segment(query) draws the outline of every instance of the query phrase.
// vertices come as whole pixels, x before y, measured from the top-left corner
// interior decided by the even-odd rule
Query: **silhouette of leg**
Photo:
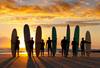
[[[48,57],[49,55],[49,47],[48,49]]]
[[[14,57],[16,57],[16,49],[14,52]]]
[[[44,57],[44,51],[42,49],[42,54]]]
[[[86,54],[89,58],[90,55],[90,52],[88,50]]]
[[[85,50],[83,53],[84,57],[85,55]]]
[[[17,54],[19,57],[19,50],[17,50]]]
[[[43,49],[42,51],[42,57],[43,55]]]
[[[81,57],[82,55],[82,49],[81,51]]]
[[[66,50],[66,58],[68,55],[68,50]]]
[[[62,57],[63,55],[63,47],[62,49]]]
[[[43,51],[43,57],[44,55],[44,49]]]
[[[66,57],[66,50],[64,48],[64,57]]]
[[[75,51],[75,57],[77,57],[78,53],[79,52]]]
[[[41,57],[42,55],[42,49],[41,51]]]
[[[29,50],[28,55],[30,59],[31,57],[31,50]]]
[[[75,55],[75,50],[73,50],[73,58]]]
[[[50,48],[51,56],[53,56],[52,48]]]
[[[31,51],[32,55],[33,57],[33,49],[31,50],[32,52]]]
[[[42,57],[42,51],[40,49],[40,53]]]
[[[41,57],[42,55],[42,49],[41,51]]]

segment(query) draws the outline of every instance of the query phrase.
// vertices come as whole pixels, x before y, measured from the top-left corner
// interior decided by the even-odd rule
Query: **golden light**
[[[25,46],[24,37],[22,35],[20,38],[20,48],[25,48]]]

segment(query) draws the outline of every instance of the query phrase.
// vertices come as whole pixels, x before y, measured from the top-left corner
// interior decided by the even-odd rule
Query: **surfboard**
[[[30,35],[30,31],[29,26],[30,25],[26,24],[24,26],[24,39],[26,50],[28,54],[28,57],[30,55],[29,52],[30,48],[29,50],[29,45]]]
[[[41,26],[37,26],[35,39],[35,46],[36,56],[38,57],[39,56],[41,44],[39,43],[41,43],[42,35],[42,31]]]
[[[52,30],[52,53],[54,57],[56,53],[57,43],[57,36],[56,29],[53,25]]]
[[[68,54],[70,43],[70,27],[68,23],[67,27],[66,36],[67,41],[68,39],[68,44],[66,44],[66,57]]]
[[[89,43],[86,43],[85,47],[86,45],[86,55],[89,56],[90,56],[91,46],[91,38],[90,31],[87,31],[86,33],[85,40]]]
[[[80,30],[79,25],[76,25],[74,33],[74,39],[73,39],[76,43],[76,45],[74,45],[76,56],[78,55],[79,44],[79,40]]]
[[[11,37],[11,48],[12,56],[15,57],[16,57],[15,48],[16,41],[17,35],[17,30],[15,29],[13,29]]]

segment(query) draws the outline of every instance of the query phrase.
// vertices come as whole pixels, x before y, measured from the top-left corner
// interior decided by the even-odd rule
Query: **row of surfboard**
[[[42,30],[41,26],[37,26],[35,39],[35,43],[36,47],[35,45],[36,49],[35,47],[36,55],[38,58],[40,51],[40,44],[42,37]],[[29,47],[30,33],[29,25],[27,24],[25,24],[24,27],[24,39],[27,53],[29,54]],[[52,30],[52,48],[53,56],[55,56],[57,48],[57,34],[56,29],[53,25]],[[11,39],[11,47],[12,55],[14,56],[15,55],[14,48],[15,44],[14,43],[16,40],[17,34],[17,30],[15,29],[13,29]],[[77,42],[78,43],[79,43],[80,29],[78,25],[75,27],[74,36],[73,40]],[[68,25],[67,24],[66,37],[68,40],[69,42],[70,40],[70,26]],[[85,40],[91,42],[91,38],[90,33],[88,30],[86,33]],[[89,44],[87,44],[86,50],[90,50],[91,49],[91,45]],[[68,44],[66,45],[68,50],[69,50],[69,48],[70,44]],[[78,44],[76,47],[78,53]]]

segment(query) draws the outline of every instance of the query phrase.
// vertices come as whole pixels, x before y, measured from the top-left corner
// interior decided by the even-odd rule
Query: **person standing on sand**
[[[65,53],[66,49],[66,40],[64,36],[64,39],[61,40],[61,44],[62,50],[62,56],[65,56],[66,52]]]
[[[52,45],[52,41],[49,36],[47,41],[46,44],[46,45],[48,49],[48,57],[49,55],[49,50],[51,53],[51,57],[52,55],[52,47],[51,43]]]
[[[81,52],[81,56],[85,56],[85,45],[84,45],[86,42],[83,37],[82,40],[80,44]]]
[[[43,39],[42,38],[41,44],[40,53],[41,51],[41,56],[44,56],[44,46],[45,44]]]
[[[18,56],[19,56],[19,45],[20,43],[18,35],[16,38],[15,49],[15,57],[17,52]]]
[[[30,56],[33,56],[33,47],[34,43],[33,36],[30,40],[30,48],[29,46],[30,52]]]

